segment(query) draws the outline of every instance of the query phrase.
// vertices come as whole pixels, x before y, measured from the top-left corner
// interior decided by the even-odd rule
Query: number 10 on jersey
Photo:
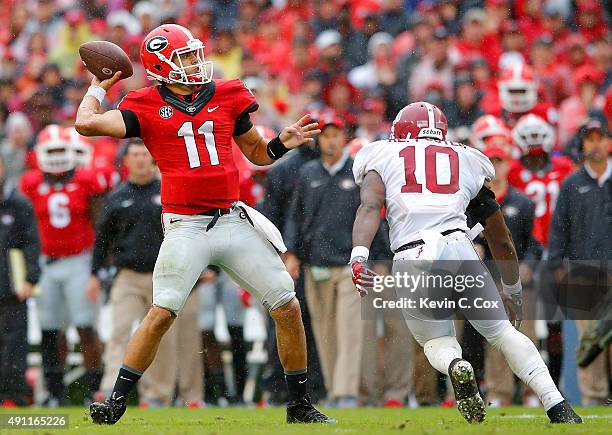
[[[196,168],[201,166],[200,156],[199,155],[196,142],[196,137],[194,131],[192,121],[185,121],[177,133],[179,137],[183,137],[185,143],[187,154],[189,161],[190,168]],[[214,122],[210,120],[204,122],[197,130],[198,135],[203,135],[207,151],[209,155],[211,166],[219,165],[219,159],[214,136]]]

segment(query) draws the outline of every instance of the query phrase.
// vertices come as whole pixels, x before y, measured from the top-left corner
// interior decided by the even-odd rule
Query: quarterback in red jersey
[[[148,76],[159,83],[155,86],[129,92],[116,109],[101,113],[100,104],[106,93],[120,78],[120,73],[104,81],[94,79],[77,112],[76,129],[85,136],[141,137],[159,166],[162,179],[162,218],[164,226],[164,238],[153,273],[153,306],[131,338],[111,397],[104,402],[91,404],[90,413],[93,421],[100,424],[115,424],[125,412],[127,395],[155,357],[160,340],[182,308],[187,297],[203,270],[210,264],[220,266],[242,287],[248,290],[267,308],[275,322],[280,358],[284,368],[290,400],[287,406],[287,423],[336,422],[315,409],[307,392],[306,345],[299,304],[295,297],[294,284],[278,254],[287,251],[279,231],[262,215],[239,200],[239,177],[232,151],[232,138],[250,162],[259,165],[271,164],[290,149],[312,141],[319,132],[316,123],[310,123],[308,114],[270,140],[266,140],[251,123],[249,114],[257,110],[258,105],[252,93],[238,80],[212,80],[212,63],[204,59],[204,44],[183,27],[175,24],[165,24],[151,31],[142,42],[139,56]]]
[[[554,128],[543,119],[533,114],[529,114],[520,119],[511,133],[514,141],[522,151],[522,157],[514,161],[510,169],[509,178],[510,184],[525,193],[535,204],[535,216],[533,232],[534,237],[546,248],[548,240],[548,230],[557,197],[564,179],[573,172],[574,168],[570,159],[562,156],[556,157],[550,155],[555,139]]]
[[[90,396],[97,390],[101,375],[100,368],[100,344],[94,327],[99,307],[97,301],[87,300],[86,288],[91,262],[91,251],[94,240],[93,218],[97,213],[105,188],[94,172],[83,169],[76,169],[76,154],[70,143],[69,129],[51,125],[40,131],[35,149],[39,169],[30,170],[20,179],[20,189],[32,202],[38,224],[42,248],[42,274],[39,283],[41,292],[37,300],[38,316],[42,331],[41,349],[44,375],[50,395],[46,403],[51,407],[65,402],[62,365],[58,356],[58,338],[61,332],[66,326],[64,314],[68,314],[69,323],[75,326],[79,334],[87,371],[87,380]]]

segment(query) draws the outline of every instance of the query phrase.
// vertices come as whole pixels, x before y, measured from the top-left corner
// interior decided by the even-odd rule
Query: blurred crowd
[[[203,41],[216,78],[241,78],[261,106],[251,119],[268,136],[309,111],[324,129],[319,145],[292,153],[271,167],[255,168],[238,155],[243,201],[258,207],[285,233],[291,253],[283,258],[297,283],[309,339],[309,364],[323,380],[315,383],[315,397],[343,407],[365,404],[404,405],[410,394],[418,404],[434,404],[444,400],[437,377],[404,327],[392,322],[369,322],[359,334],[352,326],[359,304],[345,312],[353,294],[347,265],[350,251],[350,229],[356,205],[350,182],[341,183],[336,197],[346,219],[334,220],[335,206],[311,198],[305,185],[315,177],[350,177],[350,160],[362,145],[388,136],[392,119],[408,102],[424,100],[439,106],[448,118],[449,138],[480,148],[504,171],[504,162],[518,161],[533,144],[515,128],[526,114],[538,116],[537,133],[553,131],[544,148],[547,156],[566,159],[564,178],[583,165],[585,145],[596,134],[607,147],[612,116],[612,3],[608,0],[304,0],[6,0],[0,12],[0,157],[1,204],[15,187],[24,192],[24,173],[37,170],[37,136],[49,124],[70,127],[91,80],[78,55],[79,45],[90,40],[110,40],[124,49],[134,63],[134,75],[109,90],[104,106],[112,109],[128,91],[149,85],[137,56],[144,35],[161,23],[179,23]],[[245,400],[247,377],[253,376],[272,404],[283,402],[281,370],[276,358],[272,330],[266,344],[268,361],[261,378],[248,370],[247,349],[244,337],[244,312],[252,300],[217,269],[203,274],[194,294],[192,317],[166,345],[167,357],[141,383],[140,395],[144,406],[167,405],[174,399],[176,382],[181,405],[200,406],[204,399],[217,404],[220,398],[239,403]],[[76,144],[84,155],[77,164],[97,174],[100,192],[115,198],[125,181],[148,186],[155,172],[134,144],[109,138],[81,139]],[[84,351],[89,395],[105,394],[104,377],[114,379],[121,355],[102,356],[102,346],[89,318],[76,325]],[[62,381],[66,347],[62,324],[46,329],[60,332],[43,334],[43,359],[47,396],[40,401],[52,407],[66,402]],[[530,220],[539,258],[548,251],[549,227],[558,191],[537,199],[527,186],[529,180],[514,182],[509,183],[528,195],[537,208]],[[610,364],[601,362],[597,381],[581,384],[585,404],[603,404],[610,393],[603,379],[610,376]],[[223,350],[214,331],[218,305],[224,306],[234,374],[224,372]],[[5,356],[24,333],[20,329],[12,342],[2,342],[0,368],[18,379],[23,368]],[[550,364],[560,365],[560,327],[555,322],[548,324]],[[8,384],[0,388],[0,404],[27,404],[33,399],[22,389],[11,390]],[[82,249],[91,265],[95,225],[107,218],[111,200],[88,223],[92,236]],[[113,263],[109,245],[93,271],[103,285]],[[114,324],[114,346],[120,346],[133,324]],[[148,305],[146,285],[129,313],[135,316]],[[513,384],[495,397],[500,405],[515,401]],[[378,259],[391,259],[382,227]],[[87,287],[90,303],[100,305],[103,300],[89,281]],[[179,361],[167,355],[187,349],[193,351]],[[123,274],[124,290],[140,278]],[[108,303],[120,308],[123,300],[111,292]],[[493,388],[510,377],[503,375],[485,384]],[[609,166],[600,183],[610,186]],[[549,171],[536,163],[524,170]],[[10,324],[0,312],[0,327]],[[303,219],[314,207],[316,218]],[[311,160],[327,170],[318,174],[316,165]],[[559,259],[569,257],[558,248]],[[561,234],[551,238],[563,244]],[[151,272],[131,267],[138,274]],[[417,373],[409,377],[409,366]],[[326,303],[316,307],[315,299]]]

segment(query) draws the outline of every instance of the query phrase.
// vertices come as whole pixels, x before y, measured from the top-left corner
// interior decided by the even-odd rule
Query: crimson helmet
[[[72,150],[73,149],[76,166],[81,167],[90,167],[92,162],[93,154],[92,146],[88,138],[84,137],[79,134],[74,127],[66,128]]]
[[[523,154],[529,154],[550,153],[555,142],[555,132],[553,127],[542,118],[534,114],[529,114],[520,118],[512,131],[512,137],[515,142],[520,148]]]
[[[477,119],[471,127],[469,140],[471,146],[482,151],[484,149],[488,146],[490,141],[498,139],[507,145],[511,145],[512,139],[509,130],[500,119],[492,115],[483,115]]]
[[[392,125],[391,129],[390,140],[402,141],[403,140],[425,138],[445,140],[447,132],[447,119],[443,112],[436,106],[427,102],[416,102],[408,105],[399,111]]]
[[[44,173],[57,174],[68,172],[76,167],[75,153],[70,143],[70,138],[68,130],[57,125],[49,125],[42,130],[38,135],[35,150],[38,166]]]
[[[532,68],[522,63],[518,63],[505,69],[501,72],[498,84],[499,96],[501,104],[504,110],[514,113],[523,113],[529,111],[536,105],[538,96],[537,85]]]
[[[195,85],[208,83],[212,80],[213,72],[213,63],[204,60],[204,44],[198,39],[194,38],[191,32],[184,27],[176,24],[164,24],[152,30],[143,40],[140,50],[141,61],[147,73],[148,77],[162,82],[189,85]],[[195,52],[198,62],[193,65],[183,65],[180,55]]]

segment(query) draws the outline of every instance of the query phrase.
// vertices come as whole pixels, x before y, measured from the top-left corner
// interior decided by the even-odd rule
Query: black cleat
[[[124,397],[117,399],[108,399],[103,402],[95,402],[90,405],[90,415],[94,423],[99,424],[106,424],[110,425],[114,424],[119,420],[126,410],[126,401]]]
[[[307,394],[298,401],[288,403],[287,408],[287,423],[337,423],[337,420],[329,417],[320,412],[313,406],[309,395]]]
[[[484,421],[486,416],[486,410],[484,402],[480,395],[476,382],[474,372],[470,363],[463,359],[457,358],[450,363],[449,370],[449,375],[452,383],[459,412],[470,423],[479,423]]]
[[[548,417],[550,418],[550,422],[554,424],[558,423],[569,424],[579,424],[583,423],[582,418],[576,413],[568,402],[565,400],[550,408],[547,412]]]

